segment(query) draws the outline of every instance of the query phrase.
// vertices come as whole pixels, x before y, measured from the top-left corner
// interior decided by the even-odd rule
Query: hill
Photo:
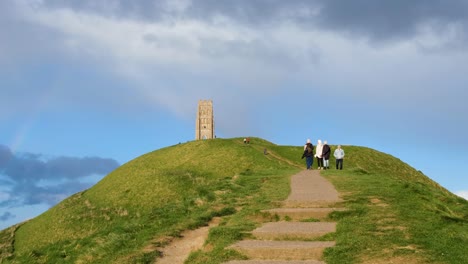
[[[303,162],[300,158],[303,147],[279,146],[258,138],[251,138],[251,144],[244,144],[240,138],[194,141],[165,148],[143,155],[121,166],[88,190],[75,194],[36,218],[0,232],[0,263],[153,263],[160,253],[159,249],[183,231],[205,225],[215,216],[224,216],[219,226],[211,229],[206,249],[192,254],[189,263],[221,263],[226,260],[243,258],[236,253],[224,247],[241,238],[267,218],[260,210],[274,207],[275,202],[286,199],[289,191],[289,177],[304,168]],[[359,263],[380,259],[400,258],[405,260],[424,261],[438,263],[462,263],[468,256],[464,246],[468,241],[468,202],[452,194],[422,174],[396,158],[374,150],[362,147],[346,146],[345,171],[329,170],[321,174],[329,179],[343,196],[347,212],[336,212],[330,216],[338,222],[337,232],[333,235],[338,245],[325,253],[327,263]]]

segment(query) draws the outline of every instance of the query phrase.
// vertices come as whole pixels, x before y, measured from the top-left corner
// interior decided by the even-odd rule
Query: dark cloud
[[[36,159],[27,159],[19,158],[15,157],[7,163],[3,169],[3,173],[11,179],[16,182],[31,181],[36,182],[47,177],[47,172],[46,167],[44,162]]]
[[[1,145],[0,146],[0,168],[2,168],[6,166],[6,164],[7,164],[13,159],[13,155],[11,151],[8,147]]]
[[[15,206],[23,204],[30,205],[44,203],[51,205],[55,204],[64,198],[72,194],[90,187],[93,183],[83,182],[79,180],[94,175],[105,175],[119,166],[118,162],[112,159],[93,157],[75,158],[77,157],[58,157],[51,159],[44,159],[42,155],[30,153],[13,154],[8,147],[0,145],[0,175],[2,175],[2,181],[9,184],[3,184],[9,188],[7,191],[10,198],[0,203],[0,207],[9,206]]]
[[[330,30],[360,36],[379,41],[383,41],[413,37],[419,31],[421,26],[428,26],[437,33],[442,32],[456,23],[461,29],[461,33],[466,35],[468,31],[468,1],[462,0],[454,0],[449,2],[441,0],[422,0],[408,1],[404,0],[386,1],[362,0],[353,1],[331,0],[299,0],[287,1],[275,0],[271,1],[267,0],[253,1],[248,0],[232,1],[205,0],[203,1],[194,1],[193,5],[186,10],[188,16],[193,16],[197,18],[212,18],[219,14],[229,17],[241,23],[247,23],[255,25],[270,25],[285,21],[293,21],[305,27],[311,27]]]
[[[0,206],[36,205],[37,204],[47,204],[51,206],[56,204],[65,198],[73,194],[89,188],[94,184],[90,183],[84,183],[76,181],[69,181],[64,183],[53,185],[53,184],[45,186],[38,186],[35,184],[28,183],[18,184],[12,189],[11,194],[11,198],[4,202],[0,204]]]
[[[257,26],[273,25],[278,22],[291,21],[307,27],[316,27],[361,36],[380,41],[391,40],[411,37],[416,34],[422,25],[427,25],[437,32],[445,31],[448,26],[456,24],[460,27],[462,34],[468,35],[468,1],[462,0],[453,0],[448,2],[443,0],[417,0],[409,1],[403,0],[385,1],[363,0],[348,1],[336,0],[292,0],[288,1],[278,0],[239,0],[235,1],[227,0],[160,1],[129,1],[121,0],[99,1],[86,0],[82,1],[46,0],[44,4],[50,8],[70,8],[82,12],[90,12],[126,18],[155,21],[168,18],[187,19],[193,19],[211,21],[219,15],[227,17],[239,23]]]
[[[43,2],[43,6],[54,9],[69,8],[79,12],[93,13],[96,14],[111,17],[116,17],[143,20],[157,20],[161,19],[165,16],[167,9],[164,7],[167,5],[165,1],[136,1],[114,0],[93,1],[93,0],[74,1],[62,0],[47,0]]]
[[[149,1],[131,1],[119,0],[99,1],[87,0],[70,2],[65,0],[46,0],[43,5],[49,8],[70,8],[79,12],[93,13],[101,15],[108,16],[149,21],[157,21],[169,18],[206,20],[210,21],[216,16],[221,15],[235,20],[240,23],[255,24],[259,22],[264,22],[268,24],[279,17],[288,17],[293,14],[286,11],[300,11],[316,5],[315,1],[301,0],[284,1],[280,0],[239,0],[235,1],[225,0],[204,0],[182,1],[165,0]]]
[[[75,158],[73,157],[60,157],[48,161],[46,165],[47,171],[52,178],[53,176],[61,178],[78,178],[89,175],[94,174],[106,174],[118,167],[118,163],[112,159],[107,159],[96,157]]]
[[[457,23],[462,27],[464,33],[466,34],[468,26],[468,1],[462,0],[454,0],[449,2],[441,0],[421,0],[407,1],[403,0],[387,1],[358,0],[354,1],[325,0],[316,1],[320,7],[320,14],[318,18],[320,27],[366,36],[378,40],[385,40],[411,37],[419,31],[420,27],[426,25],[436,31],[445,29],[452,24]]]
[[[17,217],[9,212],[6,212],[1,215],[0,216],[0,221],[6,221],[14,218]]]
[[[75,158],[77,157],[59,157],[47,160],[41,160],[42,156],[38,154],[26,153],[14,156],[8,148],[0,145],[0,172],[1,172],[15,182],[21,182],[25,181],[30,182],[36,182],[41,180],[64,179],[76,179],[95,174],[103,175],[108,173],[119,166],[118,162],[112,159],[93,157]]]

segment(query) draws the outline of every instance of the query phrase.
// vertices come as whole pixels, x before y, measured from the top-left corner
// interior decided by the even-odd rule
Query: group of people
[[[316,158],[319,170],[324,170],[329,169],[329,162],[331,151],[331,149],[326,140],[322,143],[323,142],[319,139],[317,142],[316,150],[314,155],[314,147],[310,139],[306,139],[308,140],[304,146],[304,152],[301,158],[306,158],[306,165],[308,170],[311,170],[312,168],[314,157]],[[334,152],[334,156],[336,160],[336,169],[342,170],[343,167],[344,151],[341,147],[339,144]]]

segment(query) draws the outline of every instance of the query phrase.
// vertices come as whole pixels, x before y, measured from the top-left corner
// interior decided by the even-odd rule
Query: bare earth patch
[[[396,245],[391,248],[386,249],[381,252],[382,254],[375,256],[367,256],[363,257],[359,263],[370,264],[384,264],[393,263],[398,264],[402,263],[406,264],[410,264],[427,263],[427,261],[424,257],[424,252],[418,249],[417,245],[397,246]],[[414,253],[405,255],[395,256],[397,252],[402,250],[412,251]]]
[[[188,257],[191,252],[198,250],[202,248],[208,236],[209,230],[210,228],[218,225],[221,218],[215,218],[206,226],[202,227],[195,230],[189,230],[182,233],[180,238],[175,239],[171,241],[168,245],[161,249],[162,254],[162,258],[157,259],[157,263],[166,264],[183,264]]]
[[[372,204],[382,207],[386,207],[389,205],[385,203],[384,203],[378,198],[374,198],[376,197],[372,198],[371,197],[370,201]]]
[[[399,256],[395,257],[387,258],[383,258],[364,260],[359,263],[366,264],[393,264],[391,263],[398,264],[415,264],[426,263],[426,261],[417,256],[412,257],[408,256]]]

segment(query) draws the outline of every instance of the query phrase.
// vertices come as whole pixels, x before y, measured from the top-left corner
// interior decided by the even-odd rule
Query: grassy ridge
[[[232,259],[243,259],[240,254],[224,248],[235,241],[248,236],[248,232],[263,222],[278,220],[259,211],[274,206],[274,201],[285,200],[289,191],[289,177],[305,167],[305,161],[300,159],[303,147],[279,146],[258,138],[252,138],[250,146],[243,144],[241,138],[189,142],[161,149],[144,155],[120,167],[90,189],[72,196],[40,216],[15,229],[0,231],[0,238],[6,238],[10,243],[0,243],[0,263],[153,263],[159,255],[159,247],[169,242],[171,237],[177,237],[181,231],[204,225],[214,216],[224,216],[219,226],[211,229],[205,250],[192,253],[187,263],[220,263]],[[461,263],[468,258],[468,253],[464,248],[468,241],[468,202],[452,194],[410,166],[389,155],[363,147],[344,146],[346,157],[343,171],[329,170],[321,173],[334,184],[345,200],[344,205],[349,211],[332,213],[331,219],[338,222],[337,231],[333,236],[338,245],[326,251],[326,263],[384,263],[389,261],[404,263]],[[329,163],[334,168],[334,158]],[[262,153],[266,147],[268,155]]]
[[[118,168],[89,190],[73,195],[45,213],[23,225],[16,232],[14,247],[16,256],[11,261],[21,263],[27,262],[48,263],[58,262],[79,263],[149,263],[158,255],[158,251],[140,252],[143,247],[164,243],[158,239],[169,236],[176,236],[183,230],[206,224],[213,216],[231,214],[235,212],[234,208],[244,204],[243,196],[256,196],[264,200],[266,194],[262,192],[262,188],[269,185],[268,177],[282,182],[283,190],[277,199],[284,199],[288,194],[287,182],[288,176],[298,170],[285,162],[263,154],[263,148],[268,148],[274,145],[266,141],[254,138],[251,145],[244,145],[241,139],[199,141],[195,141],[166,148],[146,154]]]

